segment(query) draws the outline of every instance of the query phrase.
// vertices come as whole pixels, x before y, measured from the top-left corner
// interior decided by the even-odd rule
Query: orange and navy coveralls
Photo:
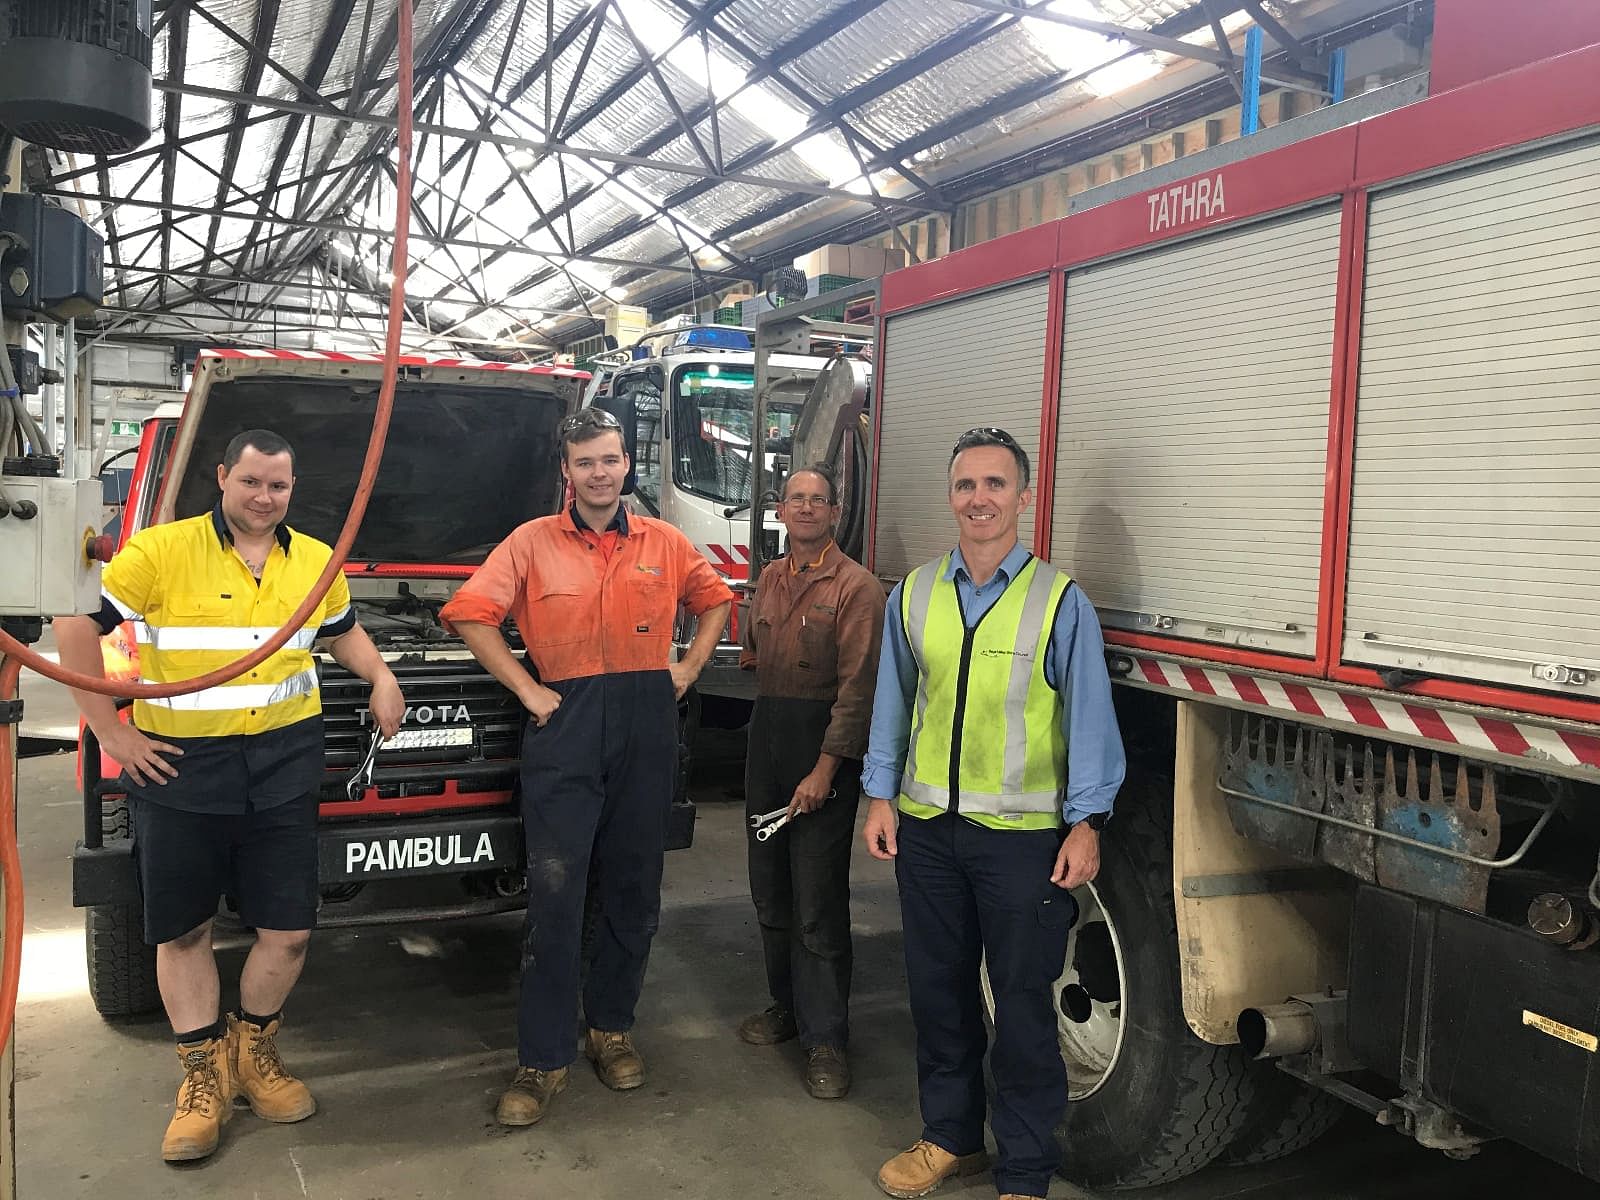
[[[589,1027],[607,1031],[631,1030],[659,910],[665,836],[677,765],[677,707],[668,667],[677,608],[699,615],[733,600],[729,588],[682,533],[661,521],[620,510],[605,532],[592,531],[573,509],[523,524],[498,546],[440,613],[446,622],[498,625],[509,615],[515,620],[537,679],[561,695],[561,705],[542,728],[529,720],[521,749],[521,804],[527,850],[529,901],[523,953],[518,1030],[519,1065],[551,1071],[575,1059],[572,1017],[578,995],[585,892],[593,872],[599,919],[581,1003]]]

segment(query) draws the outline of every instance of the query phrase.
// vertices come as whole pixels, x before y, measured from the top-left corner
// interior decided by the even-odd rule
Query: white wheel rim
[[[1073,891],[1080,913],[1069,935],[1064,971],[1051,988],[1057,1024],[1058,1043],[1067,1070],[1069,1101],[1086,1100],[1102,1087],[1115,1069],[1123,1043],[1126,997],[1126,975],[1124,957],[1118,934],[1092,883]],[[980,973],[983,1002],[992,1021],[995,1003],[985,963]]]

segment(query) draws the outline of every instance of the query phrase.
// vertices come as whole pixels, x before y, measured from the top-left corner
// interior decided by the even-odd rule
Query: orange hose
[[[396,386],[405,291],[410,213],[412,133],[411,13],[409,0],[398,4],[398,125],[397,204],[389,319],[387,324],[383,376],[363,468],[345,523],[329,561],[305,599],[283,626],[259,647],[229,665],[191,679],[169,684],[149,684],[115,681],[74,672],[38,654],[0,629],[0,653],[55,681],[81,691],[138,699],[156,699],[189,694],[225,683],[263,663],[296,634],[319,605],[349,555],[373,490],[391,417]]]
[[[382,380],[363,468],[347,518],[329,562],[304,601],[281,628],[260,647],[226,667],[179,683],[155,685],[113,681],[68,670],[31,650],[25,645],[0,629],[0,700],[14,698],[23,665],[76,690],[147,700],[189,694],[228,682],[259,664],[278,651],[316,609],[346,561],[372,493],[388,431],[396,387],[404,306],[410,215],[413,101],[413,0],[401,0],[397,7],[397,107],[398,131],[397,198],[391,289]],[[23,926],[23,890],[15,823],[16,725],[0,726],[0,870],[3,874],[4,919],[0,960],[0,1052],[10,1040],[19,990]]]

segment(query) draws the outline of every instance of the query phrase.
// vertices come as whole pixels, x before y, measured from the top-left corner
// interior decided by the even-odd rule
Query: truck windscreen
[[[674,386],[673,428],[675,432],[674,478],[679,488],[723,504],[734,505],[750,503],[752,471],[751,442],[754,395],[753,371],[747,366],[725,366],[714,363],[680,370]],[[776,449],[787,446],[800,411],[796,405],[769,402],[763,443],[769,469]]]
[[[352,562],[476,562],[520,523],[556,511],[562,492],[555,431],[567,404],[562,397],[506,387],[403,380],[399,385],[386,449],[368,510],[350,557]],[[215,470],[227,441],[242,429],[267,428],[286,438],[296,452],[296,478],[288,514],[289,525],[329,543],[337,536],[352,498],[373,419],[376,385],[332,378],[279,378],[251,376],[216,385],[207,401],[175,506],[179,519],[210,510],[217,497]]]

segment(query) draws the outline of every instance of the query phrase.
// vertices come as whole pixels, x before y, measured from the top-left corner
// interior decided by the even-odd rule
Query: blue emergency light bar
[[[745,329],[727,326],[700,325],[678,330],[667,330],[645,336],[633,347],[632,356],[635,361],[645,359],[660,351],[652,351],[649,344],[669,339],[666,344],[667,349],[695,348],[731,351],[753,351],[753,338],[751,332]]]

